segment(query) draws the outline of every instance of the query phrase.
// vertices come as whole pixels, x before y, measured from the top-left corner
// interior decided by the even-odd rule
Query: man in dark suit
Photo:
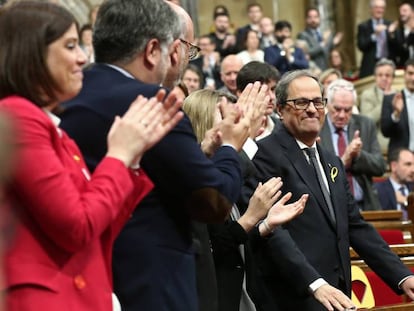
[[[382,209],[387,210],[402,210],[404,218],[407,219],[407,215],[406,208],[408,204],[407,200],[409,192],[413,191],[414,181],[414,153],[406,148],[398,148],[389,154],[388,160],[391,172],[390,177],[381,182],[373,184],[377,190]]]
[[[389,248],[374,228],[363,220],[351,194],[342,162],[337,156],[327,151],[316,143],[325,119],[325,101],[322,97],[322,87],[316,78],[306,71],[293,71],[281,77],[276,90],[277,108],[283,124],[280,130],[258,142],[259,149],[253,160],[258,170],[258,178],[247,183],[245,187],[252,190],[258,181],[264,181],[273,176],[280,176],[283,182],[282,193],[293,192],[292,200],[296,200],[304,193],[310,193],[304,213],[282,227],[278,227],[263,245],[260,271],[274,304],[274,310],[294,311],[299,310],[315,311],[320,310],[341,310],[354,306],[349,297],[351,290],[351,280],[349,246],[352,246],[371,268],[377,273],[398,293],[406,292],[412,300],[414,296],[414,279],[411,272]]]
[[[275,34],[277,42],[275,45],[269,47],[264,50],[264,58],[265,62],[269,64],[274,66],[279,71],[281,75],[288,71],[296,69],[305,69],[309,67],[308,61],[302,49],[295,47],[294,43],[291,37],[292,25],[287,21],[282,21],[284,20],[276,22],[275,27]]]
[[[190,219],[207,222],[224,221],[240,191],[241,177],[237,152],[247,136],[247,128],[241,124],[236,125],[232,119],[227,119],[227,128],[223,127],[224,143],[209,160],[202,153],[193,133],[189,119],[185,117],[171,133],[150,150],[138,164],[145,170],[155,186],[154,190],[143,200],[116,241],[113,260],[114,288],[124,310],[198,310],[197,295],[195,280],[195,263],[190,226]],[[66,104],[66,110],[63,115],[62,126],[79,144],[86,157],[87,163],[92,170],[106,151],[106,135],[115,116],[123,114],[133,99],[140,95],[151,97],[157,94],[161,100],[159,84],[164,80],[173,81],[190,57],[198,52],[190,44],[194,38],[192,21],[186,13],[178,18],[167,2],[160,0],[107,0],[100,8],[94,30],[94,45],[97,63],[85,71],[84,85],[79,95]],[[184,34],[180,20],[187,26]],[[173,95],[166,100],[175,100]]]
[[[403,67],[406,61],[410,58],[414,57],[414,33],[412,32],[411,25],[412,21],[411,21],[414,10],[414,5],[407,1],[403,1],[399,7],[399,19],[391,24],[388,29],[389,35],[389,41],[390,53],[389,58],[393,60],[397,67]]]
[[[381,130],[384,136],[390,138],[388,149],[388,153],[389,153],[398,148],[407,148],[414,151],[414,69],[414,59],[410,59],[406,62],[404,75],[405,85],[405,89],[394,94],[384,96],[381,114]]]
[[[376,62],[382,58],[388,58],[389,54],[388,41],[388,33],[387,29],[391,22],[383,18],[386,6],[386,0],[370,0],[371,18],[359,24],[357,32],[357,45],[362,54],[362,61],[361,61],[359,77],[362,78],[368,76],[373,75]]]
[[[260,33],[260,26],[259,24],[262,17],[263,16],[262,7],[258,2],[254,2],[247,5],[247,15],[249,20],[249,24],[246,25],[241,27],[236,30],[236,44],[239,51],[243,50],[244,40],[246,37],[246,33],[250,30],[254,30]]]
[[[386,167],[377,138],[375,125],[373,121],[367,117],[359,115],[352,114],[352,110],[357,101],[357,95],[354,87],[352,83],[343,79],[334,80],[328,87],[327,92],[327,117],[320,134],[321,142],[321,146],[340,157],[347,172],[351,190],[358,205],[361,210],[379,210],[380,206],[377,195],[373,190],[372,181],[372,176],[381,176],[385,173]]]

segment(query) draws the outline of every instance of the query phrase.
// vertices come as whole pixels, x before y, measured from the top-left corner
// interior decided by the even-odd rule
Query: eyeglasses
[[[303,98],[289,99],[285,101],[285,103],[292,102],[293,102],[293,107],[297,110],[305,110],[309,108],[310,103],[313,103],[314,107],[319,110],[321,110],[325,108],[327,103],[327,98],[317,97],[312,99]]]
[[[178,39],[183,43],[186,44],[189,50],[189,60],[191,60],[195,59],[198,55],[201,49],[197,46],[181,38]]]

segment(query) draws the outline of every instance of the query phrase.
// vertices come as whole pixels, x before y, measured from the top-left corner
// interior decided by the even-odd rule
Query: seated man
[[[390,153],[388,160],[391,171],[390,177],[385,180],[374,185],[377,190],[381,205],[382,210],[394,210],[392,209],[402,210],[404,219],[407,219],[407,213],[406,208],[408,204],[407,199],[409,192],[413,191],[414,187],[414,153],[408,149],[404,148],[399,148]]]

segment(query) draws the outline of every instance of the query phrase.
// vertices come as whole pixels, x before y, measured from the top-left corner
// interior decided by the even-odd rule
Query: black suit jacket
[[[189,118],[185,117],[168,135],[144,155],[141,165],[155,185],[154,190],[140,203],[126,226],[115,243],[113,258],[114,283],[115,291],[121,302],[123,310],[198,310],[197,299],[194,255],[191,234],[190,219],[205,221],[223,221],[231,209],[231,205],[238,197],[241,185],[241,175],[237,153],[232,147],[221,147],[211,159],[206,158],[197,144]],[[106,137],[115,115],[122,115],[139,93],[147,97],[153,96],[160,88],[156,85],[149,85],[128,77],[108,66],[101,64],[96,64],[84,72],[84,85],[79,95],[65,105],[66,110],[62,117],[62,127],[76,140],[86,159],[88,166],[93,169],[106,152]]]
[[[374,30],[371,19],[370,19],[363,22],[358,25],[357,38],[357,45],[359,49],[362,53],[362,61],[361,61],[359,77],[361,78],[375,74],[374,73],[374,68],[377,61],[376,54],[376,41],[372,41],[371,36],[374,32]],[[385,25],[389,26],[391,22],[387,20],[383,20]],[[388,37],[387,39],[387,45],[388,43]],[[386,31],[387,35],[389,33]]]
[[[393,111],[392,102],[395,94],[385,95],[383,99],[383,102],[381,114],[381,130],[384,136],[390,138],[388,149],[388,154],[393,150],[400,148],[408,148],[410,136],[408,115],[407,108],[407,104],[404,91],[402,92],[404,104],[404,107],[401,113],[399,122],[394,122],[391,117]]]
[[[389,33],[389,41],[390,53],[389,58],[393,60],[397,67],[403,68],[405,63],[408,59],[410,54],[409,50],[413,45],[414,33],[410,32],[407,36],[405,36],[403,27],[399,26],[393,33]]]
[[[261,256],[261,273],[275,305],[281,310],[326,310],[308,292],[309,285],[318,278],[323,278],[332,285],[339,288],[349,295],[351,291],[351,282],[349,246],[353,247],[375,272],[379,274],[395,291],[401,293],[398,287],[398,282],[411,273],[391,251],[374,228],[363,220],[352,198],[341,161],[338,157],[318,146],[318,149],[328,182],[336,218],[336,224],[332,222],[314,171],[296,141],[283,126],[278,132],[272,134],[258,143],[260,148],[253,160],[258,170],[258,180],[264,181],[273,176],[281,176],[283,181],[282,193],[290,191],[293,195],[291,201],[297,201],[303,193],[308,193],[310,197],[303,213],[282,227],[278,228],[263,245]],[[250,180],[246,186],[252,190],[256,185],[256,181]],[[331,175],[332,170],[338,170],[338,175]]]
[[[380,146],[377,138],[375,125],[373,121],[365,116],[357,115],[352,115],[352,116],[348,125],[348,142],[351,142],[354,136],[355,131],[359,130],[363,146],[360,155],[353,161],[351,166],[349,169],[351,174],[355,178],[362,189],[364,197],[363,208],[365,210],[376,210],[380,209],[379,201],[375,190],[372,184],[372,176],[382,176],[385,172],[386,168],[386,164],[383,158]],[[330,128],[328,122],[326,120],[320,134],[321,140],[321,145],[327,150],[335,154]]]

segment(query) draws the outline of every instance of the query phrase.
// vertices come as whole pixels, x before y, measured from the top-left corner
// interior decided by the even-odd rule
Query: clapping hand
[[[274,204],[281,194],[280,188],[281,188],[283,184],[280,177],[276,178],[273,177],[263,184],[259,183],[254,193],[250,199],[248,207],[246,211],[243,215],[238,222],[244,229],[247,232],[254,226],[262,219],[266,216],[269,210]]]
[[[259,226],[259,230],[262,235],[266,235],[273,231],[277,226],[287,222],[302,213],[304,209],[309,196],[308,194],[303,194],[300,199],[290,204],[286,204],[291,197],[293,193],[287,192],[278,202],[272,206],[267,215],[263,223]]]
[[[183,102],[176,99],[175,95],[171,94],[165,99],[166,91],[161,89],[154,98],[148,99],[140,95],[136,98],[127,111],[122,117],[117,116],[108,134],[108,149],[107,156],[113,157],[119,159],[128,167],[138,162],[141,158],[145,151],[149,149],[166,135],[182,118],[184,113],[180,111]]]

